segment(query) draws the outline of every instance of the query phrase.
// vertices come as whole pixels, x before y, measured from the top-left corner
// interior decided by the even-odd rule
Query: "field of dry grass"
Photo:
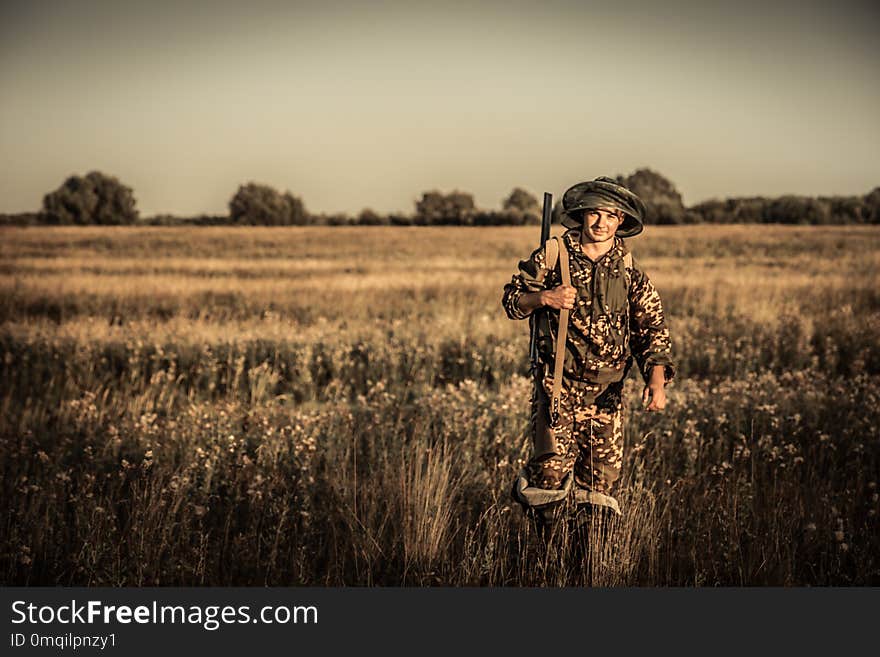
[[[376,585],[797,585],[880,584],[877,477],[880,472],[880,228],[866,227],[687,226],[651,228],[630,245],[663,295],[679,371],[664,415],[646,415],[637,408],[638,381],[630,379],[621,521],[580,541],[564,532],[544,548],[509,497],[509,486],[527,453],[527,323],[507,321],[500,306],[501,288],[534,246],[536,228],[224,228],[3,228],[0,246],[0,468],[2,474],[0,580],[4,584],[127,585]]]

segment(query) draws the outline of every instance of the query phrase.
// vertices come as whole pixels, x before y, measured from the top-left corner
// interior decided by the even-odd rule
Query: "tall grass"
[[[662,293],[672,329],[679,374],[664,415],[646,415],[637,408],[638,382],[629,380],[621,519],[599,518],[580,531],[564,522],[545,543],[509,497],[509,486],[528,455],[526,325],[505,319],[499,305],[501,288],[531,248],[532,229],[264,228],[3,229],[0,266],[0,469],[2,476],[0,579],[4,584],[623,585],[876,584],[880,579],[877,476],[880,331],[877,277],[880,232],[873,228],[724,227],[653,228],[632,247]]]

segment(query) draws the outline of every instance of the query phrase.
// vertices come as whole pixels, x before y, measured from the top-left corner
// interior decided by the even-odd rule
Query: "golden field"
[[[535,245],[537,228],[368,227],[298,228],[3,228],[0,246],[0,339],[3,353],[0,398],[0,463],[3,479],[0,573],[4,584],[136,585],[395,585],[732,585],[873,584],[880,582],[877,485],[880,439],[880,228],[754,226],[651,227],[629,245],[662,294],[672,334],[678,373],[665,414],[648,416],[637,408],[639,386],[631,374],[623,486],[624,517],[583,550],[566,534],[543,548],[507,491],[527,453],[528,325],[508,320],[500,307],[501,289]]]

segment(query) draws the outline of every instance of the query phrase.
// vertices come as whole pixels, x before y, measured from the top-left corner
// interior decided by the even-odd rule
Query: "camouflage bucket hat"
[[[583,220],[576,214],[586,209],[601,208],[609,208],[618,210],[624,213],[624,218],[615,234],[620,237],[631,237],[643,232],[646,206],[640,198],[628,189],[610,178],[602,176],[590,181],[579,183],[569,188],[563,195],[563,205],[564,215],[561,221],[562,225],[571,228],[580,228]]]

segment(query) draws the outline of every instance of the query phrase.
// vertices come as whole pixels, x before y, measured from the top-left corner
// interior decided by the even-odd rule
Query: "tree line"
[[[287,191],[281,192],[268,185],[249,182],[240,186],[228,202],[228,214],[187,217],[163,215],[140,218],[133,190],[114,177],[93,170],[83,176],[71,175],[57,189],[46,194],[39,212],[0,215],[0,224],[105,225],[459,225],[476,226],[536,224],[540,222],[541,207],[536,196],[517,186],[502,200],[500,209],[481,209],[476,206],[473,195],[462,191],[443,192],[436,190],[423,192],[415,202],[412,214],[382,214],[366,208],[356,215],[310,213],[300,198]],[[812,197],[788,195],[775,198],[753,197],[706,201],[687,208],[672,181],[650,169],[642,168],[627,176],[618,175],[617,180],[642,198],[648,207],[648,224],[729,223],[837,224],[880,224],[880,186],[863,196]],[[559,222],[562,210],[558,201],[553,212],[554,222]]]

